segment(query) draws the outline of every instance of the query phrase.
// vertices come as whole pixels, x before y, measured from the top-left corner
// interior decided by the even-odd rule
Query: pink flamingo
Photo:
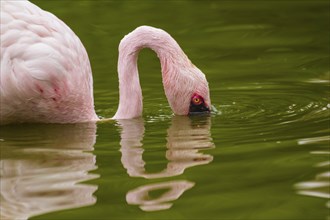
[[[1,4],[1,69],[0,124],[28,122],[49,123],[74,123],[100,120],[95,113],[94,107],[92,74],[89,59],[86,51],[80,40],[68,26],[54,15],[41,9],[28,1],[11,1],[3,0]],[[161,64],[163,85],[168,101],[173,112],[178,115],[186,115],[198,112],[210,112],[211,103],[209,93],[208,83],[203,73],[195,66],[191,62],[174,39],[163,30],[147,26],[142,26],[137,28],[121,40],[119,47],[118,73],[119,81],[120,99],[118,109],[112,119],[128,119],[141,116],[143,107],[142,100],[142,93],[138,75],[137,60],[139,51],[144,48],[150,48],[156,52],[160,60]]]

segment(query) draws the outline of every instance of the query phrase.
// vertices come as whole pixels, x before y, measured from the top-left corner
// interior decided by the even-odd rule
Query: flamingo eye
[[[203,103],[203,98],[198,95],[194,95],[196,96],[193,96],[191,102],[192,100],[192,104],[197,105],[199,105]]]
[[[193,100],[195,104],[199,104],[200,103],[200,99],[198,98],[194,98]]]
[[[204,113],[209,113],[210,111],[208,107],[204,101],[203,97],[197,94],[194,94],[191,99],[189,110],[189,115]]]

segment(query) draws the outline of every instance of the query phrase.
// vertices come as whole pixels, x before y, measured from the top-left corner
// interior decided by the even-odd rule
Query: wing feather
[[[90,65],[87,53],[79,39],[68,26],[52,14],[42,10],[28,1],[6,1],[1,1],[1,69],[0,84],[1,90],[0,99],[1,103],[0,110],[1,121],[9,120],[10,117],[15,117],[22,121],[32,121],[45,120],[48,116],[51,123],[57,118],[61,122],[80,121],[82,117],[86,117],[85,122],[90,117],[95,117],[92,86],[92,77]],[[67,119],[60,115],[66,111],[68,114]],[[79,115],[69,115],[78,111],[84,112]]]

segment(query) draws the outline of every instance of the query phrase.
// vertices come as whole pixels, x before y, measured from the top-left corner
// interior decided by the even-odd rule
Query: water
[[[160,1],[156,3],[149,1],[38,1],[34,2],[43,8],[54,13],[68,24],[81,39],[88,51],[93,69],[95,102],[98,115],[110,117],[115,113],[118,102],[118,84],[116,68],[118,43],[123,36],[139,25],[147,24],[165,29],[177,40],[192,61],[205,73],[210,84],[212,103],[220,112],[210,117],[187,117],[173,116],[166,100],[162,87],[159,61],[153,51],[143,50],[139,58],[140,80],[143,88],[144,102],[144,115],[140,119],[116,121],[96,124],[56,125],[16,125],[1,127],[1,219],[206,219],[250,219],[329,219],[330,196],[329,187],[329,125],[330,121],[329,80],[329,1]]]

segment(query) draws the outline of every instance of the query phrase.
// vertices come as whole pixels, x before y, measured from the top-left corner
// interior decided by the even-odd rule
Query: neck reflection
[[[0,215],[1,219],[28,219],[29,217],[44,214],[50,212],[92,205],[97,201],[93,194],[97,189],[97,185],[81,184],[80,182],[93,179],[99,176],[88,172],[97,168],[95,164],[96,158],[92,153],[85,151],[92,151],[96,138],[96,123],[89,123],[87,124],[63,125],[25,125],[7,126],[1,128],[1,157],[0,162],[1,168],[0,175],[1,211]]]
[[[117,120],[122,129],[120,143],[122,156],[121,161],[129,176],[134,177],[142,177],[147,179],[151,179],[177,176],[183,173],[186,168],[210,163],[213,159],[213,156],[200,152],[203,150],[214,148],[210,132],[210,117],[196,118],[191,118],[183,116],[174,116],[171,121],[171,125],[167,131],[166,157],[168,161],[167,166],[164,170],[156,173],[148,173],[145,168],[146,163],[143,159],[143,153],[144,151],[142,142],[145,129],[143,119],[123,120]]]
[[[211,125],[209,117],[195,117],[191,118],[182,116],[174,116],[171,121],[171,125],[167,130],[167,141],[166,145],[167,149],[165,155],[168,162],[165,169],[155,173],[148,173],[145,168],[146,163],[143,158],[144,151],[142,142],[144,137],[145,128],[143,119],[122,120],[118,120],[118,123],[122,129],[121,133],[120,150],[122,154],[121,161],[129,176],[134,177],[142,177],[146,179],[153,179],[177,176],[184,173],[185,169],[196,166],[207,164],[213,160],[213,156],[202,152],[204,150],[215,148],[210,132]],[[126,194],[126,200],[128,204],[137,205],[144,211],[156,211],[168,209],[172,207],[172,202],[180,198],[185,191],[193,187],[196,183],[186,180],[174,180],[144,185],[131,190]],[[151,192],[164,191],[162,194],[156,197],[150,197]]]

